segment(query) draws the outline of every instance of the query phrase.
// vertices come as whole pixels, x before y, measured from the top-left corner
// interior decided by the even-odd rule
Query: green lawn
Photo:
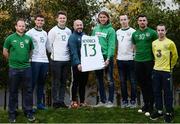
[[[88,108],[70,109],[56,109],[48,108],[50,109],[44,111],[38,110],[35,115],[36,117],[36,122],[39,123],[85,123],[103,123],[101,122],[108,123],[154,123],[159,123],[164,122],[162,117],[156,121],[153,121],[148,118],[143,115],[145,114],[137,113],[137,109],[122,109],[118,107],[112,108],[96,108],[86,107]],[[5,111],[1,109],[0,112],[0,123],[4,123],[8,122],[8,120],[7,111]],[[24,116],[22,111],[20,110],[19,109],[17,120],[17,122],[21,122],[25,123],[28,122],[26,118]],[[175,115],[174,122],[178,123],[179,121],[180,123],[180,107],[179,107],[175,109]]]

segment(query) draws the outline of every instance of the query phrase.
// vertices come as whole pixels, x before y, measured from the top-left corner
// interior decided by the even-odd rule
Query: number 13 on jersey
[[[99,43],[98,37],[96,36],[91,36],[83,35],[81,45],[81,59],[82,71],[89,71],[101,69],[104,67],[104,61],[103,56],[101,51],[101,47]]]
[[[96,44],[83,44],[84,49],[85,53],[85,57],[91,56],[95,56],[96,54]]]

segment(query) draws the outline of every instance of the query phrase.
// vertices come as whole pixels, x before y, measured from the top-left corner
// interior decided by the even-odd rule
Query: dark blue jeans
[[[52,95],[53,103],[60,103],[64,102],[65,92],[66,88],[67,74],[68,70],[68,66],[70,66],[70,65],[69,61],[52,61],[51,59],[51,63],[52,79]]]
[[[154,70],[153,73],[153,90],[155,101],[155,106],[157,110],[163,110],[163,103],[162,92],[163,90],[164,98],[164,102],[166,110],[166,112],[170,113],[173,112],[173,90],[172,86],[173,86],[170,72],[158,71]]]
[[[95,72],[98,84],[98,88],[100,95],[101,102],[104,103],[106,102],[106,96],[104,82],[104,71],[107,76],[108,84],[108,88],[109,94],[108,101],[113,102],[114,100],[114,82],[113,71],[114,65],[113,58],[111,58],[110,61],[109,65],[105,69],[97,70]]]
[[[133,60],[125,61],[121,60],[117,60],[118,71],[119,73],[119,77],[121,85],[121,91],[122,97],[122,101],[124,101],[128,103],[128,98],[127,83],[128,79],[130,81],[131,89],[131,101],[135,102],[136,100],[136,94],[137,90],[135,78],[135,73],[134,62]]]
[[[37,100],[37,104],[43,103],[44,93],[44,88],[46,77],[47,77],[48,67],[49,64],[47,63],[37,62],[33,62],[31,63],[32,73],[32,84],[33,92],[35,87],[36,87],[36,94],[37,92],[36,96]]]
[[[18,104],[18,90],[21,85],[23,92],[23,103],[22,108],[23,108],[25,113],[27,113],[32,112],[33,100],[32,85],[32,81],[31,83],[32,78],[31,74],[32,74],[30,66],[29,68],[19,69],[9,68],[9,99],[8,110],[9,114],[14,114],[16,113],[16,109]]]

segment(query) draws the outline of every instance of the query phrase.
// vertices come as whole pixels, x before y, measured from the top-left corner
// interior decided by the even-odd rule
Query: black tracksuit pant
[[[79,93],[80,103],[84,103],[85,99],[85,90],[88,78],[88,72],[80,72],[77,67],[78,66],[73,66],[72,69],[73,74],[72,77],[72,90],[71,88],[72,94],[72,101],[77,101],[77,92],[79,89]]]
[[[153,61],[139,62],[136,61],[135,64],[135,73],[137,81],[138,82],[142,92],[143,98],[144,106],[147,112],[148,111],[152,111],[153,109],[154,99],[153,95],[152,82],[152,69],[153,71],[154,62]]]

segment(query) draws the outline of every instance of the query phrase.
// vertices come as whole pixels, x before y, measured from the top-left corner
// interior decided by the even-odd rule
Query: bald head
[[[82,32],[83,28],[83,22],[80,20],[75,20],[74,23],[73,27],[75,31],[80,32],[78,33]]]

